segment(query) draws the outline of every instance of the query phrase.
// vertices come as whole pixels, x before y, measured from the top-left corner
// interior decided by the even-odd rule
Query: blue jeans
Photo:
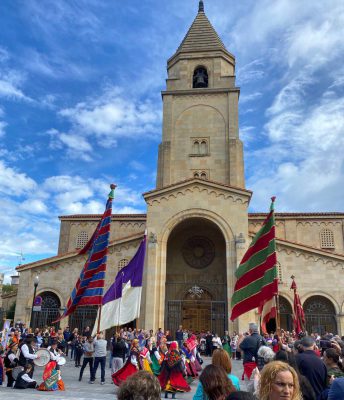
[[[93,374],[93,379],[90,380],[95,380],[96,374],[98,367],[99,363],[101,367],[101,382],[105,382],[105,374],[106,360],[106,356],[102,357],[95,357],[94,363]]]

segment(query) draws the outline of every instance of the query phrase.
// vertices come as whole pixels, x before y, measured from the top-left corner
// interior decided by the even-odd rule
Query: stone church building
[[[234,273],[249,244],[253,234],[260,228],[266,213],[247,213],[252,193],[245,185],[242,141],[239,136],[238,109],[240,90],[235,81],[235,57],[227,50],[205,14],[202,0],[197,16],[177,50],[167,62],[166,89],[162,92],[163,110],[163,129],[158,159],[156,187],[143,195],[148,210],[145,214],[112,215],[111,242],[109,251],[106,286],[112,283],[117,273],[133,257],[146,228],[148,233],[148,245],[145,266],[141,315],[135,326],[148,329],[162,327],[174,331],[180,324],[195,331],[208,330],[222,334],[226,330],[246,330],[248,322],[259,318],[254,310],[233,322],[229,321],[231,297],[235,281]],[[308,331],[329,332],[344,334],[344,213],[276,213],[278,263],[282,328],[292,329],[292,315],[293,294],[290,289],[291,275],[295,275],[306,316]],[[33,312],[33,325],[49,325],[65,307],[85,261],[85,256],[79,256],[78,251],[89,240],[101,215],[68,215],[60,217],[61,224],[58,252],[57,256],[19,266],[20,280],[18,289],[15,319],[29,323],[34,289],[34,278],[39,275],[37,294],[43,298],[42,311]],[[61,320],[61,326],[80,327],[94,323],[96,309],[80,307],[70,319]],[[267,212],[270,199],[266,201]]]

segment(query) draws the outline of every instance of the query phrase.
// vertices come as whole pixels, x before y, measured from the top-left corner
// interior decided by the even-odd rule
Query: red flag
[[[297,286],[294,277],[292,277],[292,284],[290,289],[294,289],[294,301],[293,320],[294,330],[295,330],[297,334],[304,332],[305,328],[305,316],[304,311],[301,304],[300,298],[297,292]]]

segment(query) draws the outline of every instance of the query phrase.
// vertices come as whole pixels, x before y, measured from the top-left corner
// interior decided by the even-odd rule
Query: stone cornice
[[[169,185],[164,187],[160,189],[156,189],[142,194],[145,200],[149,205],[149,202],[156,201],[160,202],[160,200],[164,198],[167,199],[170,197],[175,197],[176,192],[184,194],[185,190],[197,190],[201,191],[205,190],[209,193],[214,193],[218,196],[222,196],[226,198],[232,198],[233,201],[240,201],[243,203],[249,203],[252,193],[252,192],[248,190],[235,187],[212,181],[199,179],[195,178],[190,179],[186,180]]]
[[[209,95],[235,92],[240,93],[240,89],[239,87],[235,87],[233,88],[207,88],[197,89],[197,88],[182,90],[174,90],[162,91],[162,93],[161,91],[162,97],[166,95],[176,95],[180,96],[187,95],[205,95],[203,96]]]
[[[87,220],[96,220],[101,218],[103,214],[77,214],[73,215],[67,215],[59,216],[58,218],[63,221],[68,220],[74,220],[78,219]],[[146,214],[141,213],[143,214],[112,214],[111,219],[112,221],[133,220],[146,220]]]
[[[19,272],[29,269],[45,266],[45,265],[62,261],[65,262],[71,259],[79,256],[79,249],[74,251],[70,252],[36,261],[31,263],[21,265],[16,268]],[[109,242],[109,248],[128,243],[139,239],[143,237],[144,233],[145,232],[142,232],[132,235],[119,239],[114,240]],[[83,256],[85,255],[81,255],[81,257]]]

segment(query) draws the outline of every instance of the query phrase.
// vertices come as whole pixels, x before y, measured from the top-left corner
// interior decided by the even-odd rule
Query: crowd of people
[[[100,385],[105,383],[108,349],[110,353],[108,368],[111,368],[111,381],[119,387],[118,399],[127,399],[130,391],[149,392],[150,399],[160,397],[162,390],[166,399],[170,393],[173,399],[177,393],[189,392],[191,383],[197,379],[197,385],[193,400],[211,400],[240,399],[275,400],[283,399],[292,400],[344,400],[344,370],[342,362],[344,355],[344,339],[328,333],[321,336],[316,333],[298,336],[293,332],[286,332],[282,330],[280,334],[260,335],[256,324],[250,324],[249,329],[246,333],[227,332],[221,337],[208,331],[196,335],[180,326],[176,333],[160,329],[156,332],[127,328],[123,328],[113,335],[110,341],[106,341],[102,333],[92,336],[90,327],[85,327],[80,334],[77,328],[70,330],[68,326],[64,330],[52,328],[37,329],[33,332],[25,327],[13,327],[8,334],[5,347],[1,349],[0,366],[0,383],[15,388],[37,388],[41,390],[64,390],[59,363],[59,357],[70,357],[76,368],[80,368],[79,381],[83,379],[87,366],[89,370],[89,384],[95,384],[97,371],[100,366]],[[50,354],[50,360],[43,373],[43,382],[39,385],[33,376],[35,367],[34,361],[39,355],[37,349],[46,348]],[[243,364],[243,374],[238,378],[232,371],[232,360],[241,360]],[[211,363],[202,369],[204,357],[211,357]],[[18,366],[22,368],[14,379],[12,372]]]

